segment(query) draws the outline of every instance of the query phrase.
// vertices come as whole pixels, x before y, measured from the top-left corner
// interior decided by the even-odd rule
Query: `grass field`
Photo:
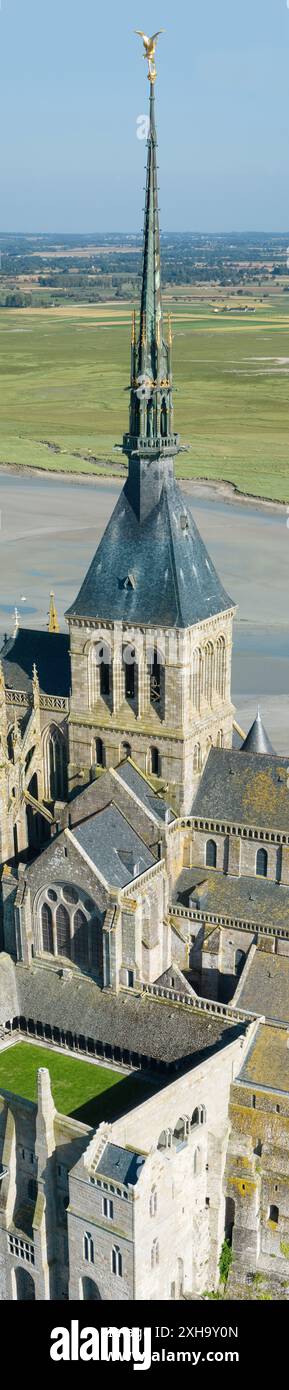
[[[254,315],[241,314],[235,300],[232,314],[216,313],[210,304],[185,300],[173,305],[174,346],[175,424],[189,450],[177,459],[177,475],[229,481],[243,492],[289,502],[289,298],[283,295],[258,304]],[[0,311],[0,462],[73,472],[107,472],[109,460],[117,473],[122,457],[113,451],[127,425],[131,306],[123,304]]]
[[[40,1067],[48,1067],[50,1074],[53,1098],[57,1110],[62,1114],[70,1115],[84,1123],[95,1127],[103,1120],[112,1121],[136,1104],[140,1103],[155,1089],[141,1078],[130,1075],[123,1076],[118,1072],[55,1052],[32,1044],[21,1042],[0,1053],[0,1088],[17,1094],[34,1102],[37,1096],[37,1072]]]

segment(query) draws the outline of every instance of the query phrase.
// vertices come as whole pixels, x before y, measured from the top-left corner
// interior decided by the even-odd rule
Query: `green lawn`
[[[257,305],[255,315],[243,315],[235,305],[233,314],[215,313],[212,305],[199,302],[173,304],[175,408],[175,425],[189,449],[177,461],[178,476],[228,480],[244,492],[289,502],[289,302],[285,294]],[[119,467],[120,456],[113,452],[127,426],[130,343],[130,307],[120,303],[116,306],[68,307],[52,310],[0,310],[0,462],[58,470],[94,472],[107,471],[107,459]],[[48,445],[56,445],[60,452],[54,452]]]
[[[111,1121],[147,1098],[155,1088],[140,1077],[129,1075],[122,1076],[117,1072],[54,1052],[37,1045],[20,1042],[0,1054],[0,1089],[7,1090],[32,1101],[37,1099],[37,1072],[40,1067],[47,1067],[50,1073],[53,1098],[56,1108],[60,1113],[73,1116],[84,1123],[95,1127],[103,1120]]]

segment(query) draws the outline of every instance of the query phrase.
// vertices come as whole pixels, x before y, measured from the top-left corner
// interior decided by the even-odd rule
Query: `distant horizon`
[[[132,237],[142,241],[142,231],[115,229],[95,229],[91,231],[75,231],[59,228],[43,231],[21,231],[17,229],[6,231],[0,231],[0,238],[18,237],[33,238],[41,238],[62,237],[83,239],[108,236],[128,238]],[[161,230],[161,238],[169,236],[177,237],[186,236],[214,237],[217,239],[225,237],[258,237],[265,236],[269,238],[284,237],[284,239],[289,238],[289,223],[288,228],[284,229],[269,230],[263,227],[242,229],[232,228],[216,231],[212,229],[177,229],[169,228]]]

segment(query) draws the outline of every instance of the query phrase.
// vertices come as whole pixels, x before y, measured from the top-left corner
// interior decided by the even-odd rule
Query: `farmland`
[[[289,503],[288,394],[289,360],[289,304],[284,293],[271,294],[266,298],[243,295],[242,305],[226,291],[207,290],[203,296],[195,289],[193,293],[166,294],[164,308],[172,310],[174,338],[175,425],[188,449],[178,457],[176,468],[179,477],[229,481],[241,492]],[[72,473],[116,473],[124,472],[125,462],[115,448],[127,426],[131,304],[123,302],[0,310],[0,463]],[[251,312],[243,312],[247,304]]]

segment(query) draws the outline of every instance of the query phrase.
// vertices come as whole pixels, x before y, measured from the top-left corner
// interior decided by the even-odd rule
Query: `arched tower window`
[[[256,875],[264,877],[267,877],[268,867],[268,855],[266,849],[260,847],[257,852],[256,859]]]
[[[101,738],[97,738],[95,741],[95,761],[96,765],[104,768],[106,764],[106,760],[105,749],[103,742]]]
[[[157,747],[153,746],[150,750],[149,761],[149,770],[151,774],[159,777],[161,769],[161,764],[159,751]]]
[[[121,758],[122,759],[131,757],[132,753],[131,745],[127,742],[123,742],[121,746],[120,754]]]
[[[161,404],[161,433],[162,437],[167,436],[167,405],[166,398],[163,396]]]
[[[204,649],[203,687],[203,691],[205,699],[209,704],[212,703],[213,690],[214,686],[214,648],[212,642],[208,642]]]
[[[193,652],[192,675],[192,693],[193,705],[195,709],[199,710],[201,702],[202,678],[202,653],[200,648],[198,648]]]
[[[210,839],[206,844],[206,867],[216,868],[217,860],[217,847],[215,841]]]
[[[112,1273],[118,1277],[122,1277],[122,1256],[118,1246],[114,1246],[112,1250],[111,1261]]]
[[[160,704],[161,692],[161,664],[159,656],[156,646],[150,655],[149,666],[150,699],[150,700],[153,705]]]
[[[92,1237],[89,1232],[85,1232],[83,1240],[83,1256],[85,1261],[90,1263],[94,1263],[94,1245]]]
[[[217,640],[216,647],[216,689],[218,694],[224,699],[226,690],[226,646],[224,637],[220,636]]]
[[[132,701],[135,699],[137,687],[137,664],[135,658],[136,655],[134,647],[127,646],[124,653],[125,690],[125,697],[128,701]]]
[[[89,653],[89,699],[91,708],[95,705],[100,697],[108,702],[111,695],[112,683],[111,670],[112,672],[111,657],[111,651],[109,645],[104,641],[100,640],[91,646]]]

